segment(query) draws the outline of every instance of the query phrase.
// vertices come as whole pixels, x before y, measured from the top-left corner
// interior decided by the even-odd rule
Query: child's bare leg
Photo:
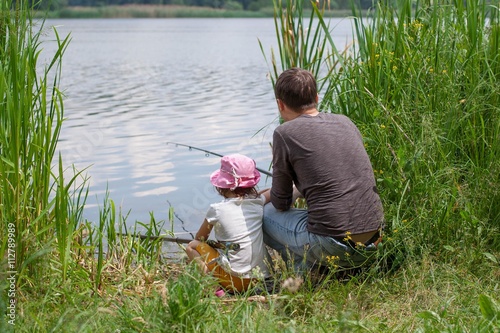
[[[196,249],[197,247],[200,243],[200,241],[196,240],[192,240],[188,245],[186,249],[186,252],[190,262],[194,260],[200,268],[206,275],[210,272],[206,264],[204,259],[202,258],[200,254]]]

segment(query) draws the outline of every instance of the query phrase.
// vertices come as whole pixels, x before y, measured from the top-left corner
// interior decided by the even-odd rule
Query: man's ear
[[[278,106],[278,108],[280,112],[284,110],[285,106],[284,102],[282,100],[278,99],[276,99]]]

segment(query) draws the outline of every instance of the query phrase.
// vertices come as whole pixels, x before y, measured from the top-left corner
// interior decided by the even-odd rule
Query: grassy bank
[[[106,284],[99,293],[93,293],[85,277],[75,274],[71,282],[61,283],[56,276],[42,280],[28,292],[23,292],[20,296],[22,303],[16,323],[18,332],[117,332],[217,332],[226,331],[249,332],[321,332],[325,331],[342,332],[470,332],[498,332],[498,306],[493,303],[498,297],[498,280],[500,272],[497,265],[485,263],[479,272],[474,272],[472,265],[466,260],[444,262],[431,257],[419,262],[411,261],[393,277],[372,278],[341,283],[334,280],[326,280],[316,288],[306,283],[298,293],[283,292],[266,303],[247,302],[245,296],[231,297],[219,299],[213,296],[213,281],[199,275],[195,267],[181,267],[177,273],[176,268],[165,264],[157,270],[145,268],[106,269]]]
[[[64,115],[64,104],[58,81],[68,40],[54,31],[32,31],[32,12],[20,1],[16,10],[10,11],[11,1],[1,0],[0,81],[0,212],[1,256],[0,297],[0,332],[216,332],[225,331],[248,332],[498,332],[500,328],[500,150],[500,55],[500,27],[498,7],[452,1],[439,3],[403,1],[398,9],[381,4],[369,24],[355,24],[356,43],[346,50],[336,50],[321,9],[306,13],[297,2],[276,3],[276,28],[279,48],[270,54],[262,44],[274,80],[284,67],[301,66],[314,72],[322,88],[321,110],[348,114],[362,131],[375,170],[387,220],[386,238],[376,263],[363,275],[339,281],[333,273],[314,283],[308,278],[297,292],[283,290],[263,303],[247,301],[250,294],[220,298],[213,296],[214,281],[181,261],[174,263],[163,254],[161,241],[117,235],[132,232],[110,197],[103,200],[99,221],[83,221],[81,213],[86,202],[86,186],[75,187],[75,179],[83,175],[77,170],[62,170],[62,158],[54,154]],[[39,35],[50,33],[59,39],[59,48],[48,65],[38,64]],[[172,221],[156,221],[152,214],[150,221],[135,224],[144,234],[152,236],[169,232]],[[282,270],[276,283],[281,284],[291,273]]]

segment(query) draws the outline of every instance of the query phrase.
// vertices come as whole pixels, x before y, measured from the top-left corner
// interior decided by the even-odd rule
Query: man
[[[297,272],[309,269],[314,265],[348,267],[359,267],[374,253],[380,240],[380,231],[383,221],[383,209],[376,187],[373,170],[360,133],[350,119],[343,115],[320,113],[317,109],[318,98],[316,82],[311,72],[298,68],[293,68],[282,72],[275,85],[275,94],[280,114],[284,123],[277,127],[273,136],[273,172],[271,189],[264,192],[271,202],[264,207],[263,229],[265,243],[279,252],[285,260],[293,264]],[[308,210],[291,208],[299,193],[305,198]]]

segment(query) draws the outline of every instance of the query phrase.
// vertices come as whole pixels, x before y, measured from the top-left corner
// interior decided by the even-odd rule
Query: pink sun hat
[[[232,190],[238,187],[247,188],[255,187],[259,181],[261,176],[258,170],[256,170],[256,164],[254,160],[242,154],[230,154],[232,155],[227,155],[221,158],[221,168],[212,173],[210,177],[210,180],[213,185],[220,188],[228,188]]]

